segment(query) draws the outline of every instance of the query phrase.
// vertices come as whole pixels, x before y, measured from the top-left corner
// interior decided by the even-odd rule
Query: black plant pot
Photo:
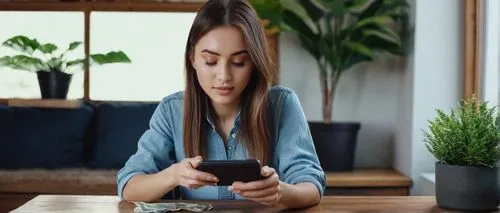
[[[498,209],[499,201],[498,168],[458,166],[436,163],[436,181],[435,186],[437,203],[440,207],[445,208],[463,211],[493,211]]]
[[[353,170],[358,131],[360,128],[360,123],[335,123],[309,122],[311,132],[319,159],[323,170],[328,171],[349,171]]]
[[[72,75],[58,71],[52,71],[48,72],[44,71],[38,71],[37,74],[42,99],[66,99],[69,87],[72,79]]]

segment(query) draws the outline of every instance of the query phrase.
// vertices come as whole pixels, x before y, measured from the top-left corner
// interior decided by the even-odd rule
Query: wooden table
[[[443,210],[436,206],[435,198],[432,196],[423,196],[419,197],[407,196],[325,196],[320,204],[311,208],[298,210],[301,212],[453,212],[449,210]],[[14,213],[33,212],[100,212],[112,213],[119,212],[127,212],[132,213],[135,205],[132,203],[121,201],[115,196],[82,196],[60,195],[40,195],[13,211]],[[273,207],[268,207],[249,201],[183,201],[181,202],[211,203],[215,208],[209,212],[276,212],[285,209],[281,206]],[[165,202],[175,202],[173,201],[162,201]]]

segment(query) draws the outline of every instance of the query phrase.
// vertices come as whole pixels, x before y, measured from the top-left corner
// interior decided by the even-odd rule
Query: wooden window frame
[[[196,12],[204,3],[170,2],[149,2],[129,1],[105,2],[38,2],[34,1],[10,2],[0,2],[0,11],[79,11],[84,13],[84,54],[86,59],[84,65],[84,94],[82,99],[85,101],[92,101],[90,98],[90,67],[88,67],[90,51],[90,14],[95,11],[134,12]],[[41,99],[33,100],[13,99],[0,99],[0,104],[16,104],[16,106],[23,105],[29,106],[38,105],[48,107],[56,107],[65,102],[49,101],[51,103],[46,103]],[[268,36],[271,48],[273,52],[273,58],[276,64],[276,72],[272,82],[273,86],[279,84],[279,35]],[[67,106],[74,106],[74,104],[67,104]]]
[[[478,97],[481,97],[482,77],[484,58],[483,54],[484,50],[484,1],[482,0],[464,0],[465,20],[464,19],[465,28],[464,69],[464,85],[463,98],[466,99],[471,98],[474,94]]]

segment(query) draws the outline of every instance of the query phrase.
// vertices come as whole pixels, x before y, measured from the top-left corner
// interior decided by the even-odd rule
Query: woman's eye
[[[242,67],[246,64],[243,62],[239,63],[237,62],[235,62],[231,63],[235,66],[240,67]]]
[[[209,66],[213,66],[216,65],[216,62],[208,62],[208,60],[205,64]]]

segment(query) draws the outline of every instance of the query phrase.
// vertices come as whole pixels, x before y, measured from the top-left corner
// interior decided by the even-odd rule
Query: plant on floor
[[[495,167],[500,158],[500,131],[498,130],[499,124],[497,119],[499,114],[496,107],[489,107],[487,102],[482,101],[474,95],[471,99],[461,101],[460,106],[451,110],[448,114],[438,108],[436,118],[428,123],[430,131],[425,131],[425,145],[430,153],[432,153],[439,162],[443,164],[464,166],[483,167]]]
[[[389,55],[406,56],[412,45],[412,31],[409,25],[409,5],[406,0],[281,0],[282,5],[281,22],[281,31],[296,35],[303,49],[309,53],[315,60],[317,67],[313,72],[318,71],[321,99],[318,103],[322,110],[322,122],[309,121],[312,137],[318,152],[318,156],[325,171],[348,171],[353,169],[358,132],[361,127],[360,122],[333,122],[334,101],[336,93],[342,74],[349,70],[356,65],[368,61],[374,61],[381,52]]]
[[[60,49],[53,43],[41,43],[36,39],[31,39],[22,35],[17,35],[5,41],[2,45],[20,52],[21,54],[13,56],[5,56],[0,58],[0,67],[5,66],[13,69],[30,71],[35,72],[43,71],[46,72],[55,72],[72,73],[70,68],[77,67],[83,68],[84,63],[84,59],[73,59],[71,60],[66,57],[69,52],[73,51],[79,47],[82,43],[76,41],[69,44],[68,48],[58,54],[55,52]],[[104,54],[94,54],[90,55],[90,65],[100,65],[112,63],[130,63],[131,61],[125,53],[121,51],[114,51]]]

